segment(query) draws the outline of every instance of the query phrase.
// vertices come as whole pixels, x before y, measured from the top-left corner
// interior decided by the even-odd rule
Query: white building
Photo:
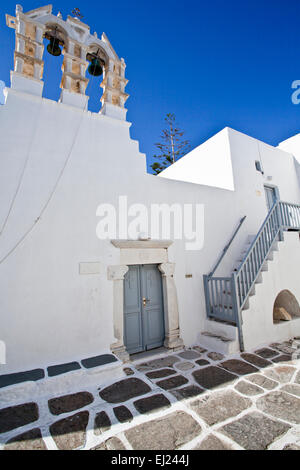
[[[122,360],[128,360],[131,353],[161,346],[172,349],[201,343],[223,352],[246,349],[300,335],[299,231],[300,227],[300,134],[274,147],[231,129],[226,128],[167,169],[159,177],[147,174],[145,155],[140,153],[138,143],[130,138],[130,123],[126,122],[125,62],[117,56],[105,34],[99,39],[78,19],[53,15],[51,5],[26,13],[18,5],[15,18],[7,15],[7,23],[16,33],[15,67],[11,74],[11,86],[5,89],[5,103],[0,109],[0,339],[6,347],[6,364],[0,365],[0,375],[46,367],[112,353]],[[188,206],[199,218],[194,240],[174,234],[149,239],[153,226],[131,225],[129,235],[125,227],[136,215],[157,210],[156,204],[165,204],[177,213],[175,229],[179,230],[180,217]],[[57,38],[64,51],[61,99],[57,102],[43,98],[44,36]],[[88,80],[87,68],[92,57],[99,59],[104,68],[102,107],[99,114],[88,112],[85,91]],[[116,233],[111,225],[108,239],[100,239],[101,223],[109,210],[114,217],[114,209],[119,222]],[[210,274],[244,215],[246,217],[213,277],[206,278],[206,298],[203,277]],[[291,321],[274,321],[274,304],[291,315]],[[125,202],[130,212],[127,218]],[[249,256],[245,257],[251,244]]]

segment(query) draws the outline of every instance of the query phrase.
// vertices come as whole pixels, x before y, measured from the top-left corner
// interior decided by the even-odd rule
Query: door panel
[[[276,191],[274,187],[265,186],[265,193],[268,210],[269,212],[272,207],[274,203],[277,199],[277,196]]]
[[[142,297],[147,299],[146,304],[142,306],[143,310],[143,333],[145,346],[147,350],[155,348],[163,345],[165,333],[164,326],[163,298],[162,293],[162,286],[161,275],[156,265],[144,265],[142,268],[141,275]]]
[[[144,350],[142,339],[142,320],[140,284],[140,275],[138,266],[132,266],[126,274],[124,281],[124,341],[128,352],[132,354],[133,353],[139,352]]]
[[[125,277],[124,284],[124,342],[127,350],[130,354],[162,346],[165,336],[162,285],[161,275],[156,265],[141,265],[139,266],[131,266]]]

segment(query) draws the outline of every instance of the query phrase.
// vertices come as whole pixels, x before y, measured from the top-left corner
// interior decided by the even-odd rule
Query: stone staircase
[[[220,353],[224,355],[229,355],[239,351],[240,350],[238,330],[237,326],[221,320],[206,319],[204,330],[201,334],[198,342],[206,348]],[[273,243],[272,248],[267,258],[262,267],[254,285],[249,294],[249,297],[243,307],[243,312],[249,310],[251,301],[251,297],[255,296],[256,292],[256,284],[262,284],[264,273],[268,271],[269,267],[269,262],[272,262],[274,258],[274,252],[279,250],[279,239]],[[234,265],[231,272],[237,271],[240,265],[243,261],[256,235],[249,235],[244,247]],[[230,288],[223,292],[223,300],[229,310],[233,308]]]

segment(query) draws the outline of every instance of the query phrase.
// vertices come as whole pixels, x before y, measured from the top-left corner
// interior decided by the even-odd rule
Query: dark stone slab
[[[17,373],[5,375],[1,375],[0,378],[0,388],[1,388],[21,383],[31,381],[37,381],[42,379],[45,377],[45,373],[43,369],[35,369],[35,370]]]
[[[0,434],[5,433],[12,430],[36,421],[39,419],[39,413],[37,404],[33,403],[28,403],[20,405],[3,409],[0,410]]]
[[[80,409],[90,404],[94,401],[92,394],[85,392],[81,392],[79,393],[73,394],[60,397],[49,400],[48,404],[50,412],[54,415],[58,415]]]
[[[269,346],[277,350],[282,353],[287,354],[292,354],[295,352],[295,348],[292,347],[292,345],[293,341],[285,341],[287,342],[279,343],[274,343]]]
[[[99,394],[101,398],[109,403],[117,403],[124,402],[132,398],[148,393],[151,389],[146,383],[139,379],[135,378],[129,378],[124,380],[117,382],[106,388],[102,390]]]
[[[199,400],[193,401],[189,406],[203,419],[204,419],[209,426],[215,425],[217,423],[221,422],[238,415],[243,411],[252,406],[251,400],[243,397],[231,390],[226,390],[213,393],[199,398]]]
[[[115,407],[113,410],[115,415],[119,421],[119,422],[123,423],[125,422],[129,422],[133,419],[133,415],[132,414],[128,408],[124,406],[118,406],[120,407]]]
[[[134,375],[134,371],[130,368],[126,367],[128,368],[124,368],[123,370],[127,376],[129,376]]]
[[[157,382],[156,384],[165,390],[169,390],[180,386],[185,384],[188,383],[188,378],[187,380],[184,376],[178,375],[173,377]]]
[[[157,410],[171,406],[170,405],[170,403],[168,399],[162,394],[158,394],[142,399],[138,400],[134,402],[134,405],[138,412],[142,413],[140,414],[150,413]]]
[[[104,432],[110,429],[111,425],[111,422],[107,414],[103,411],[101,411],[96,415],[94,425],[94,433],[97,435],[99,435]]]
[[[192,440],[201,433],[201,427],[189,414],[179,411],[170,414],[162,418],[153,420],[134,427],[126,431],[125,435],[134,450],[175,450]]]
[[[257,400],[256,404],[257,408],[266,413],[277,418],[296,424],[300,424],[300,399],[290,394],[283,391],[273,391],[262,397]]]
[[[201,353],[204,353],[208,350],[200,346],[195,346],[191,349],[193,349]]]
[[[116,357],[110,354],[104,354],[106,355],[102,355],[90,358],[85,359],[81,361],[82,366],[88,369],[98,367],[107,364],[112,363],[117,361]]]
[[[244,360],[260,368],[268,367],[268,366],[272,365],[272,363],[261,357],[254,354],[246,353],[241,354],[241,356]]]
[[[210,435],[206,438],[196,447],[192,450],[204,450],[211,451],[215,450],[215,451],[219,450],[223,451],[226,450],[232,450],[232,447],[227,444],[223,442],[218,438],[213,435]]]
[[[263,348],[256,351],[255,350],[255,354],[259,355],[261,357],[266,359],[270,359],[278,355],[278,352],[268,348]]]
[[[201,360],[196,361],[196,365],[197,364],[200,366],[204,366],[210,364],[210,362],[204,359],[199,359]]]
[[[106,441],[98,446],[95,447],[90,450],[94,450],[98,451],[102,450],[114,451],[121,450],[126,450],[125,446],[123,444],[119,439],[115,437],[112,437]]]
[[[275,363],[286,362],[288,362],[292,360],[292,356],[291,355],[283,354],[285,355],[281,355],[271,360]]]
[[[173,369],[163,369],[159,370],[147,373],[146,376],[150,379],[156,379],[165,377],[176,374],[176,371]]]
[[[282,423],[269,418],[258,412],[254,412],[243,416],[243,417],[224,426],[219,430],[236,442],[246,450],[266,450],[269,445],[276,439],[288,431],[291,427],[286,424]]]
[[[59,365],[51,366],[47,368],[49,378],[50,377],[51,377],[67,373],[73,371],[81,369],[81,367],[78,362],[73,362],[71,363],[67,363]]]
[[[30,451],[32,450],[37,451],[41,451],[48,450],[42,438],[41,430],[37,428],[24,433],[12,439],[7,442],[4,448],[5,451]]]
[[[257,368],[243,361],[241,361],[236,359],[232,359],[223,362],[219,365],[221,366],[225,369],[238,375],[244,375],[251,374],[259,371],[258,370]]]
[[[84,446],[86,438],[86,429],[88,424],[89,416],[89,411],[84,411],[70,417],[61,420],[54,423],[50,426],[50,431],[51,435],[55,442],[57,446],[60,450],[72,450]]]
[[[199,387],[195,386],[196,385],[192,385],[190,386],[184,387],[176,390],[172,390],[171,392],[175,397],[178,401],[189,398],[198,396],[199,395],[205,391]]]
[[[206,389],[211,389],[215,388],[231,382],[237,379],[237,376],[230,373],[225,370],[215,366],[209,366],[196,371],[192,374],[195,380],[198,384]]]

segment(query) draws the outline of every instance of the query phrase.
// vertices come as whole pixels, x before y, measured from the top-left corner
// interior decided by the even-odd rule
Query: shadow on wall
[[[0,105],[3,105],[5,101],[5,99],[3,91],[5,87],[5,83],[2,81],[0,81]]]
[[[295,318],[300,317],[300,307],[298,302],[295,296],[288,290],[282,290],[277,296],[274,303],[273,312],[273,322],[276,324],[282,321],[289,321]]]

